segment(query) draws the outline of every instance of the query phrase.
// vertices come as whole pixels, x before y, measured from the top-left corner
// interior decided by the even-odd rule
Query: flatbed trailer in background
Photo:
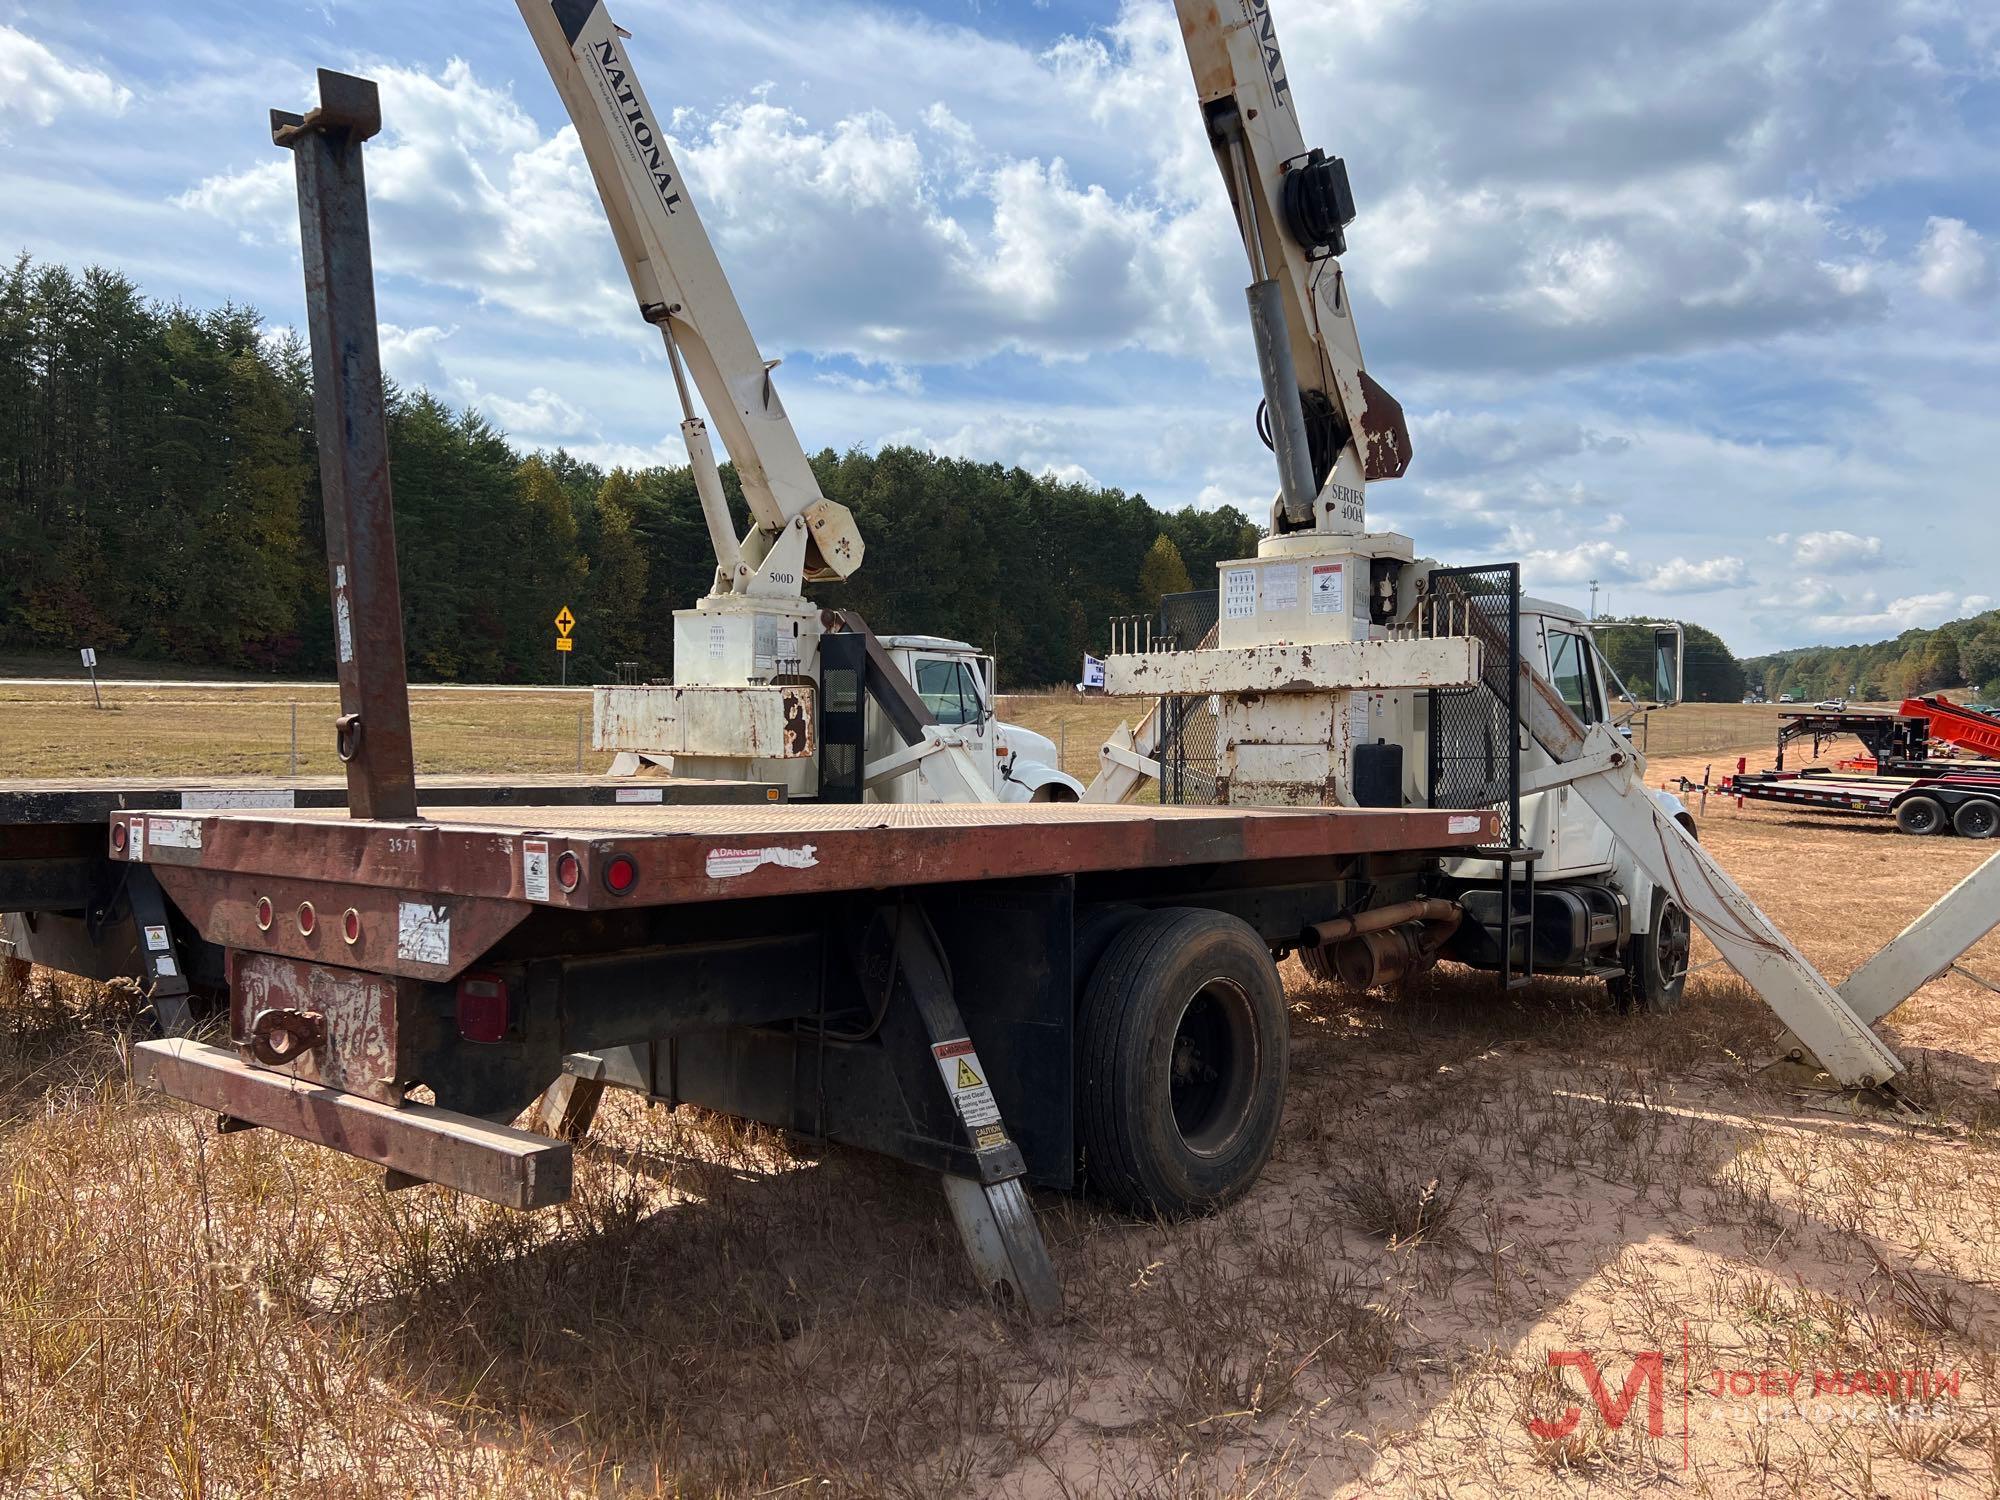
[[[1869,816],[1894,818],[1902,831],[1914,834],[1938,834],[1954,830],[1967,837],[1985,839],[2000,831],[2000,766],[1983,770],[1974,763],[1939,773],[1916,775],[1840,773],[1821,769],[1737,773],[1720,784],[1723,796]]]

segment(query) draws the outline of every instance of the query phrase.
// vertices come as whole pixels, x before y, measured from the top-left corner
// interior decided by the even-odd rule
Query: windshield
[[[955,659],[924,659],[916,663],[916,687],[920,698],[940,725],[978,724],[983,719],[977,681],[966,662]]]

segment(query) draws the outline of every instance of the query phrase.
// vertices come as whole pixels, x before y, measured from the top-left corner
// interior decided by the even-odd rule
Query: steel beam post
[[[322,69],[318,75],[321,105],[304,117],[272,110],[273,140],[294,153],[302,233],[302,247],[341,707],[336,746],[347,770],[350,812],[354,818],[408,820],[418,815],[362,148],[381,127],[379,100],[374,82]]]

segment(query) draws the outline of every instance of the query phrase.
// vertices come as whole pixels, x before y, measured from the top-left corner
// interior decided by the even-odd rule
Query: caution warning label
[[[977,1149],[986,1151],[1008,1143],[992,1091],[986,1081],[986,1071],[968,1037],[934,1044],[932,1050],[948,1095],[959,1118],[973,1137]]]

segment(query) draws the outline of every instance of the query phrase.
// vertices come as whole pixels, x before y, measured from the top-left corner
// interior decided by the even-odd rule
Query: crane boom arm
[[[1365,482],[1401,476],[1410,460],[1410,441],[1402,408],[1366,373],[1339,257],[1354,210],[1343,161],[1306,148],[1267,0],[1175,0],[1207,134],[1224,179],[1251,266],[1250,305],[1265,385],[1271,440],[1280,460],[1283,529],[1358,532],[1365,524]]]
[[[770,376],[776,362],[763,359],[666,142],[664,127],[646,99],[624,43],[629,35],[611,20],[600,0],[516,0],[581,142],[643,317],[662,329],[680,389],[686,433],[721,571],[721,587],[739,589],[765,574],[753,592],[798,592],[798,572],[816,581],[849,576],[862,562],[863,542],[846,507],[824,497]],[[682,360],[734,461],[755,525],[738,549],[734,542],[703,426],[687,398]],[[775,575],[770,570],[797,549],[778,545],[789,531],[803,543],[803,568]]]

